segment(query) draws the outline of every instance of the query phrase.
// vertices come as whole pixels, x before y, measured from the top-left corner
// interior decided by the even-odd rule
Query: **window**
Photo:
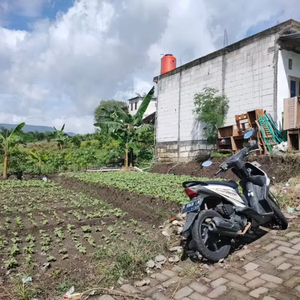
[[[297,82],[295,80],[291,80],[290,85],[290,93],[291,97],[295,97],[296,95],[296,86]]]
[[[289,69],[292,70],[292,59],[289,59],[288,62]]]
[[[137,110],[137,102],[135,102],[135,110]]]
[[[300,78],[294,77],[290,77],[290,97],[300,96]]]
[[[131,111],[133,111],[133,103],[131,103]]]

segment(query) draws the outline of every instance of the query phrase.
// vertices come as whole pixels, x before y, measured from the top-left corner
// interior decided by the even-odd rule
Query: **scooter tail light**
[[[190,198],[194,198],[198,196],[198,195],[195,191],[190,188],[186,188],[185,191],[186,195]]]

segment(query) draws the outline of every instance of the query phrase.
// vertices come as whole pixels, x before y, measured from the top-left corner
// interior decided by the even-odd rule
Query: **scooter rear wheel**
[[[275,197],[273,199],[273,195],[269,194],[267,199],[270,205],[274,212],[273,222],[280,227],[281,230],[286,230],[288,227],[288,222],[284,215],[277,204],[277,200],[276,202]]]
[[[195,242],[196,242],[199,253],[205,258],[213,262],[217,262],[221,259],[226,258],[230,251],[231,247],[230,238],[214,233],[208,230],[209,224],[212,218],[217,217],[223,217],[218,213],[213,210],[205,210],[200,212],[197,218],[194,223],[192,230],[192,235]]]

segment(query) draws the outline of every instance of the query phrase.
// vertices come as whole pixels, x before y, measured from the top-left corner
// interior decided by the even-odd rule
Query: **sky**
[[[66,130],[81,134],[93,132],[93,112],[101,100],[115,99],[124,101],[138,93],[148,92],[153,85],[153,77],[159,74],[161,54],[171,53],[176,57],[178,66],[216,50],[222,48],[226,28],[229,44],[252,35],[277,24],[292,18],[300,21],[299,0],[253,0],[249,1],[237,0],[95,0],[0,0],[0,123],[18,123],[23,121],[31,125],[62,126],[65,122]]]

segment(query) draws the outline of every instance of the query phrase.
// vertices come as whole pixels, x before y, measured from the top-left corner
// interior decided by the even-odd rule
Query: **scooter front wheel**
[[[192,230],[192,234],[193,238],[197,245],[197,248],[200,254],[205,258],[213,262],[218,262],[219,260],[227,257],[231,249],[230,238],[225,236],[220,235],[216,233],[209,231],[209,224],[214,217],[218,217],[222,218],[222,216],[218,213],[213,210],[205,210],[200,212],[197,218],[194,223]]]

